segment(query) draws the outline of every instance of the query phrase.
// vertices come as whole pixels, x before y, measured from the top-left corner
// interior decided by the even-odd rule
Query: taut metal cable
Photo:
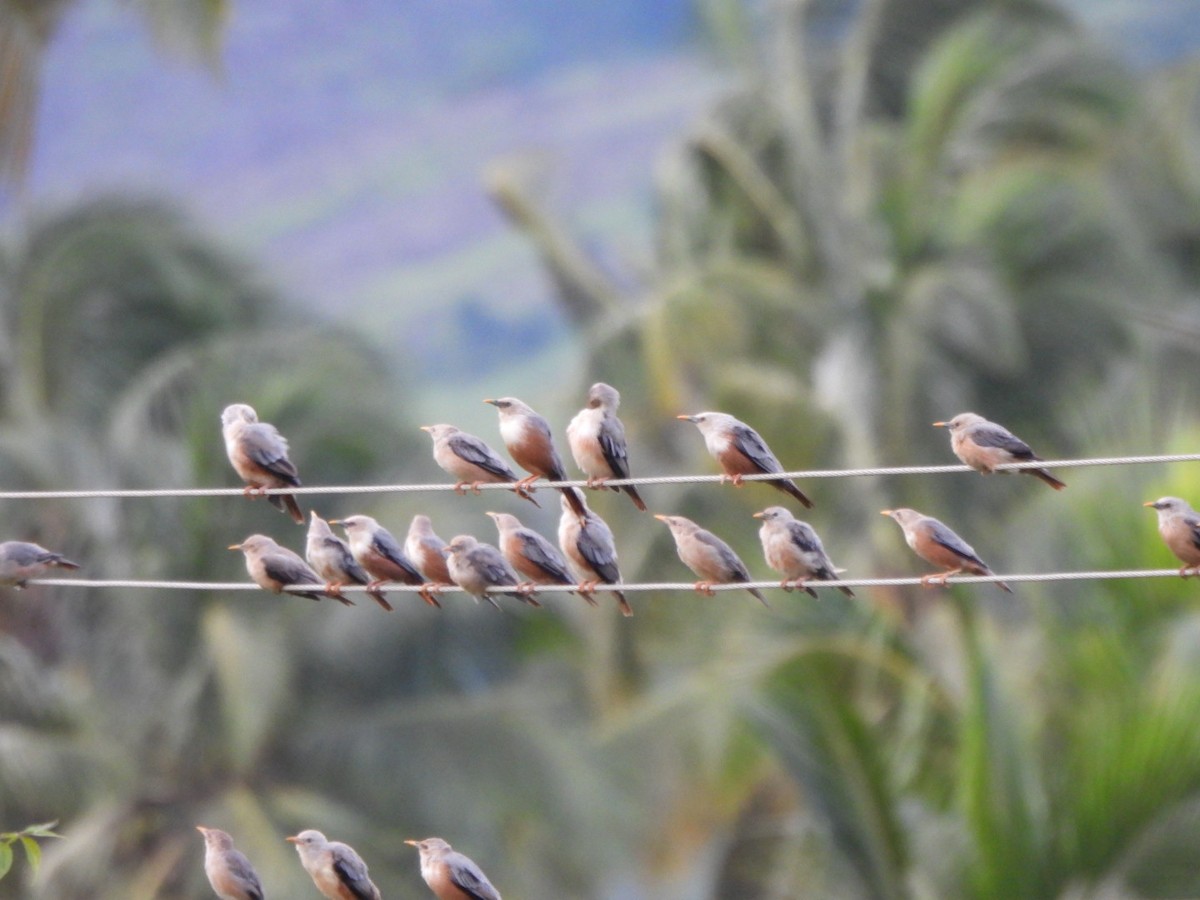
[[[947,585],[994,584],[997,580],[1012,583],[1119,580],[1172,577],[1179,578],[1179,569],[1136,569],[1049,573],[1007,574],[997,573],[990,576],[952,576]],[[211,591],[263,591],[259,586],[251,582],[200,582],[133,580],[99,580],[57,578],[53,579],[31,579],[27,584],[43,586],[130,589]],[[923,584],[920,577],[844,579],[835,581],[810,581],[807,585],[814,588],[911,586]],[[657,582],[607,585],[597,585],[596,592],[618,590],[629,592],[678,591],[694,593],[694,582]],[[715,583],[710,586],[715,591],[737,591],[749,588],[780,588],[780,579],[739,583]],[[576,590],[574,585],[535,585],[531,594],[570,592]],[[419,591],[422,586],[390,583],[379,586],[385,590],[400,593]],[[365,586],[349,585],[342,588],[345,593],[365,592]],[[502,594],[513,591],[512,587],[487,589],[489,594]],[[295,590],[314,591],[314,584],[289,586]],[[458,586],[445,587],[445,593],[462,593]]]
[[[195,497],[238,496],[245,493],[244,487],[218,488],[107,489],[85,490],[0,491],[0,500],[49,499]],[[943,465],[878,467],[846,469],[788,471],[776,474],[753,474],[742,477],[746,481],[769,481],[781,478],[816,479],[852,477],[922,475],[972,472],[968,465]],[[1012,471],[1034,468],[1073,468],[1077,467],[1175,463],[1200,461],[1200,453],[1093,458],[1065,460],[1043,460],[996,465],[996,471]],[[402,484],[319,486],[304,486],[254,491],[255,495],[293,494],[299,495],[392,493],[454,491],[455,484],[448,482],[424,484]],[[607,480],[605,486],[704,483],[717,483],[729,480],[726,475],[702,475],[652,476]],[[534,488],[588,487],[585,480],[537,481]],[[478,486],[482,490],[513,490],[509,483],[485,483]]]

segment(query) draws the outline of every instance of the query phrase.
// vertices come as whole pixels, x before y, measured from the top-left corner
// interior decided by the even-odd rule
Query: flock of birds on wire
[[[538,586],[566,587],[593,605],[596,587],[606,584],[626,617],[634,613],[622,590],[614,534],[574,486],[560,486],[562,512],[556,546],[509,513],[488,512],[498,530],[497,547],[465,534],[444,542],[426,515],[415,515],[403,544],[371,516],[357,515],[327,521],[311,511],[304,558],[265,535],[253,534],[228,549],[243,551],[251,579],[268,591],[318,599],[329,597],[353,606],[341,589],[358,584],[385,610],[394,610],[383,591],[387,584],[413,585],[425,603],[439,607],[438,593],[454,586],[497,607],[495,593],[505,593],[536,607]],[[432,438],[434,460],[456,480],[454,491],[479,493],[481,484],[508,484],[517,496],[540,507],[533,490],[538,478],[561,483],[568,479],[548,421],[519,399],[510,397],[484,401],[497,407],[501,440],[512,459],[529,474],[522,477],[483,440],[448,424],[421,426]],[[285,491],[302,485],[284,437],[247,404],[230,404],[220,416],[227,455],[250,497],[263,496],[302,525],[306,520],[294,495]],[[588,389],[587,404],[569,423],[566,434],[571,455],[590,488],[624,491],[641,512],[648,508],[631,479],[626,437],[617,412],[621,395],[612,386],[600,382]],[[677,416],[696,425],[726,479],[741,487],[746,476],[756,476],[809,509],[812,505],[755,429],[732,416],[718,411]],[[837,583],[839,573],[814,529],[781,505],[753,513],[762,523],[759,533],[766,563],[783,577],[783,590],[801,589],[816,597],[812,582],[830,582],[849,597],[852,589]],[[912,551],[941,570],[921,577],[922,585],[943,585],[956,573],[992,577],[991,569],[967,542],[942,522],[909,508],[882,510],[899,524]],[[697,576],[695,590],[711,595],[713,585],[753,582],[746,565],[724,540],[682,515],[655,515],[671,530],[679,557]],[[933,425],[949,429],[952,450],[965,465],[987,475],[1005,464],[1041,461],[1027,444],[1004,427],[970,412]],[[1166,497],[1144,504],[1157,510],[1160,536],[1183,564],[1179,575],[1200,574],[1200,516],[1182,498]],[[0,542],[0,586],[22,587],[51,568],[79,569],[79,565],[32,542]],[[1059,491],[1066,485],[1043,467],[1019,469]],[[347,540],[337,537],[330,525],[343,527]],[[746,589],[765,604],[766,600],[755,586]]]
[[[493,593],[505,593],[538,607],[537,586],[566,586],[590,603],[599,584],[608,587],[626,617],[634,613],[623,592],[613,534],[576,487],[561,486],[558,547],[508,513],[488,512],[498,528],[498,547],[461,534],[446,542],[437,536],[427,515],[415,515],[403,545],[371,516],[359,515],[325,521],[314,510],[310,515],[305,558],[258,533],[229,548],[242,551],[252,580],[268,591],[353,604],[341,589],[358,584],[385,610],[393,610],[383,591],[387,584],[415,585],[426,603],[439,607],[438,593],[453,586],[497,606]],[[501,439],[511,458],[529,474],[523,478],[481,439],[446,423],[422,427],[432,438],[434,460],[456,480],[454,491],[479,493],[481,484],[508,484],[517,496],[539,506],[533,486],[540,477],[555,483],[568,480],[548,422],[525,403],[512,397],[484,401],[498,408]],[[293,494],[285,491],[301,484],[285,438],[246,404],[233,404],[222,411],[222,431],[228,457],[250,497],[263,496],[302,525],[306,519]],[[634,484],[607,482],[631,479],[625,433],[618,415],[619,392],[599,382],[589,389],[586,404],[566,429],[569,449],[589,488],[623,491],[640,511],[648,509]],[[812,584],[826,582],[852,597],[814,529],[781,505],[755,512],[765,561],[782,576],[783,590],[801,589],[816,597]],[[677,416],[696,425],[726,478],[739,487],[746,476],[757,476],[807,509],[813,506],[757,432],[729,414],[706,412]],[[318,890],[329,900],[378,900],[381,896],[355,850],[312,829],[289,838]],[[921,577],[922,585],[945,585],[949,577],[964,572],[983,577],[995,575],[975,550],[944,523],[909,508],[882,510],[900,526],[912,551],[941,570]],[[680,559],[697,575],[696,590],[711,595],[713,584],[748,584],[747,590],[765,604],[744,563],[725,541],[684,516],[655,515],[671,530]],[[964,464],[987,475],[1007,463],[1040,461],[1028,445],[1003,427],[969,412],[933,425],[949,429],[952,450]],[[499,900],[500,895],[477,865],[439,838],[405,842],[419,849],[422,876],[439,900]],[[198,826],[205,839],[205,873],[221,900],[263,900],[264,893],[254,868],[225,831]],[[1159,531],[1170,550],[1184,563],[1179,575],[1200,574],[1200,516],[1181,498],[1165,497],[1144,504],[1157,510]],[[0,585],[19,588],[53,568],[79,569],[79,565],[36,544],[12,541],[0,544]],[[1043,467],[1020,468],[1058,491],[1066,485]],[[343,527],[347,541],[334,534],[330,525]]]

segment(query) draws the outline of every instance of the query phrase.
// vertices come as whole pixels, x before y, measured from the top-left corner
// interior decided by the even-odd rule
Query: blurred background
[[[311,485],[444,481],[418,425],[449,421],[500,445],[490,396],[519,395],[562,431],[597,379],[620,389],[635,475],[716,471],[697,433],[675,414],[720,408],[756,425],[789,469],[954,462],[937,421],[971,408],[1012,428],[1047,458],[1195,451],[1200,435],[1200,6],[1189,0],[614,0],[601,4],[480,0],[334,3],[269,0],[0,0],[0,484],[7,489],[234,486],[217,421],[226,403],[248,402],[287,436],[303,479]],[[196,823],[230,830],[274,897],[316,896],[284,835],[315,827],[358,848],[385,896],[427,896],[409,839],[439,834],[476,860],[508,898],[885,898],[1128,898],[1200,896],[1200,606],[1192,583],[1164,579],[1021,585],[1013,598],[987,586],[769,595],[769,610],[744,595],[633,594],[634,619],[555,593],[539,611],[507,603],[503,615],[448,594],[441,612],[400,594],[395,613],[262,595],[47,588],[0,592],[0,832],[58,819],[37,874],[19,851],[0,898],[209,898]],[[947,521],[1001,573],[1174,566],[1141,502],[1171,493],[1200,502],[1200,471],[1184,464],[1067,470],[1061,494],[1026,478],[961,475],[811,481],[811,522],[851,576],[906,576],[924,571],[880,508],[908,504]],[[35,540],[81,561],[88,578],[244,580],[243,559],[223,548],[259,530],[300,551],[304,531],[261,502],[167,499],[6,501],[2,539]],[[369,512],[399,536],[420,512],[443,534],[496,535],[483,510],[500,508],[554,538],[557,503],[540,512],[508,495],[390,494],[301,498],[327,517]],[[768,578],[751,513],[778,500],[767,487],[647,486],[650,511],[688,515],[734,544],[757,577]],[[689,581],[666,528],[615,493],[588,498],[614,530],[626,581]]]

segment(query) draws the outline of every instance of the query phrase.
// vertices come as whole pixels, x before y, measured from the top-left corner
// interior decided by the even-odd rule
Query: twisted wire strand
[[[237,496],[246,493],[242,487],[219,487],[215,488],[180,488],[0,491],[0,500],[51,499],[195,497]],[[742,476],[744,481],[770,481],[782,478],[809,479],[949,474],[974,471],[966,465],[955,464],[790,471],[773,474],[754,474]],[[1200,461],[1200,453],[1108,457],[1062,460],[1043,460],[1007,463],[996,466],[996,471],[1017,471],[1023,469],[1156,464]],[[456,491],[455,484],[447,482],[420,484],[338,485],[305,486],[255,490],[254,495],[282,495],[360,494]],[[648,476],[608,480],[603,483],[610,487],[664,484],[717,483],[728,481],[728,476],[715,474]],[[539,488],[575,487],[584,488],[589,484],[584,480],[539,481],[533,486]],[[510,483],[484,483],[477,486],[479,490],[513,490]]]

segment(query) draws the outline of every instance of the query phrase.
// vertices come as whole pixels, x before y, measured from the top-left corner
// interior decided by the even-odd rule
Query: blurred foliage
[[[57,823],[50,822],[37,825],[29,826],[17,832],[0,832],[0,879],[7,875],[14,862],[13,846],[19,844],[22,848],[32,873],[36,874],[41,858],[41,849],[37,839],[59,837],[53,830]]]

